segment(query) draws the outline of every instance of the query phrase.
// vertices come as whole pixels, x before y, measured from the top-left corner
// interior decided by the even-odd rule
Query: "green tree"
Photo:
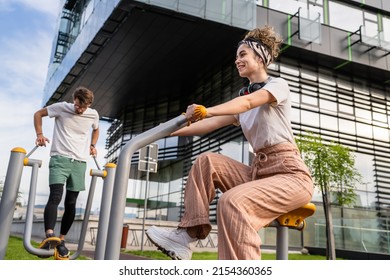
[[[335,197],[338,204],[342,206],[353,205],[356,199],[356,184],[361,182],[362,176],[355,167],[355,155],[346,147],[332,141],[324,141],[321,136],[310,133],[306,135],[298,135],[296,140],[304,160],[311,172],[314,182],[314,186],[320,189],[322,195],[324,212],[326,224],[326,237],[327,241],[326,248],[326,255],[327,259],[336,259],[332,214],[331,211],[331,197]]]

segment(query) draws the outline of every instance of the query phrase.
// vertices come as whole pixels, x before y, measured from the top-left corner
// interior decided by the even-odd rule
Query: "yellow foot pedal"
[[[56,247],[54,250],[54,256],[55,260],[69,260],[69,254],[65,256],[61,256],[58,251]]]
[[[285,226],[298,229],[299,230],[303,230],[306,224],[304,220],[308,217],[313,215],[315,212],[316,208],[314,204],[313,203],[309,203],[288,213],[284,214],[277,218],[278,221],[281,226]]]
[[[69,260],[70,251],[66,248],[64,240],[61,240],[60,244],[54,248],[54,258],[57,260]]]
[[[38,248],[42,249],[47,250],[55,249],[61,242],[60,238],[56,237],[49,237],[45,239],[39,244]],[[51,256],[47,255],[38,255],[38,257],[43,258],[48,258]]]

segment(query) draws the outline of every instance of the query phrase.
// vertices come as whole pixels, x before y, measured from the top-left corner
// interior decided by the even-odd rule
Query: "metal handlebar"
[[[101,169],[96,159],[96,156],[93,156],[93,158],[98,169],[98,170],[102,170]]]
[[[39,146],[37,145],[24,157],[28,157],[27,158],[33,154]]]

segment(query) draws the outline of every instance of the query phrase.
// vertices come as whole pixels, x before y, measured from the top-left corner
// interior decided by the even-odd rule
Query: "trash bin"
[[[129,228],[128,224],[124,224],[123,226],[122,233],[121,245],[121,249],[126,249],[127,245],[127,241],[128,237]]]

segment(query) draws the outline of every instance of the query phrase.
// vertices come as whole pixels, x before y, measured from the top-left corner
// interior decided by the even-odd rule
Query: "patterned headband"
[[[272,61],[272,57],[270,53],[267,49],[267,47],[263,45],[260,41],[250,38],[247,39],[239,42],[239,47],[241,44],[245,44],[249,46],[262,60],[264,64],[268,66]]]

